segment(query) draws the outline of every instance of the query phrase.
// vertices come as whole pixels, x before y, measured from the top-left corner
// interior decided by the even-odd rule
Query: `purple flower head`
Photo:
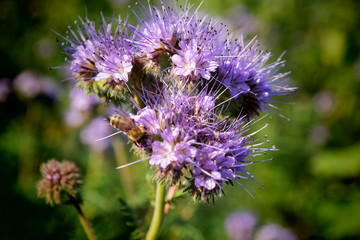
[[[256,240],[297,240],[297,238],[291,231],[276,224],[268,224],[263,226],[257,231],[257,233],[255,239]]]
[[[215,104],[214,98],[203,92],[197,95],[192,96],[181,92],[164,92],[164,99],[158,101],[154,103],[152,101],[148,101],[147,106],[139,111],[138,111],[137,115],[132,115],[132,117],[136,123],[144,127],[149,132],[152,134],[159,135],[167,128],[176,129],[177,126],[188,134],[195,125],[201,125],[207,123]],[[171,126],[175,126],[175,128],[171,128]]]
[[[193,96],[183,93],[178,93],[174,95],[170,101],[172,106],[170,110],[174,112],[171,117],[173,122],[175,122],[184,129],[189,132],[201,128],[202,125],[206,125],[208,123],[214,108],[215,104],[214,98],[208,95],[204,92],[197,95]]]
[[[171,129],[166,129],[162,132],[161,136],[163,140],[162,142],[158,141],[153,142],[152,147],[153,153],[149,161],[150,165],[157,165],[161,169],[165,169],[171,164],[174,169],[182,169],[183,163],[190,159],[194,157],[196,153],[196,148],[192,147],[188,141],[182,137],[182,133],[180,129],[169,130]]]
[[[89,93],[94,93],[101,97],[109,95],[109,86],[113,90],[120,90],[124,89],[123,83],[128,81],[128,76],[132,69],[132,60],[133,62],[132,48],[127,42],[132,40],[125,33],[119,24],[113,31],[113,23],[107,23],[104,18],[98,30],[94,22],[87,19],[85,20],[80,19],[81,24],[76,24],[76,31],[69,27],[70,36],[64,37],[65,42],[63,46],[70,60],[70,70],[79,87],[85,90]]]
[[[194,177],[194,184],[197,189],[199,189],[199,194],[201,194],[203,199],[205,199],[205,195],[212,191],[216,191],[221,188],[220,181],[222,181],[221,173],[218,170],[218,166],[214,160],[210,156],[212,152],[211,149],[208,153],[204,148],[198,151],[196,162],[198,166],[193,169],[192,173]]]
[[[125,24],[134,33],[134,44],[139,50],[139,54],[150,60],[158,61],[159,57],[165,54],[169,55],[173,65],[172,72],[175,75],[193,79],[194,80],[201,78],[209,80],[211,76],[210,73],[215,71],[218,64],[215,59],[219,52],[219,37],[224,32],[223,27],[219,27],[215,20],[206,20],[206,16],[200,16],[197,10],[193,11],[191,4],[185,4],[185,6],[179,8],[175,7],[171,7],[162,3],[161,9],[149,5],[149,9],[143,6],[143,10],[150,10],[148,16],[143,16],[145,20],[137,16],[141,24],[136,28]]]
[[[243,119],[231,121],[227,119],[219,119],[215,104],[215,96],[204,91],[194,95],[185,92],[169,91],[161,96],[164,98],[153,102],[149,100],[146,107],[142,109],[135,115],[131,116],[135,123],[154,135],[154,141],[151,148],[149,164],[157,168],[156,173],[157,179],[169,183],[179,183],[179,179],[187,179],[184,184],[186,189],[194,198],[208,201],[217,196],[221,196],[223,191],[222,185],[232,183],[251,176],[246,172],[246,166],[254,162],[246,160],[258,151],[250,146],[249,136],[243,134]]]
[[[257,221],[256,217],[250,212],[236,212],[227,217],[227,218],[225,222],[225,229],[230,239],[235,240],[249,240],[253,239],[253,233],[255,229]]]
[[[269,63],[271,53],[260,50],[255,39],[246,45],[243,40],[234,40],[226,27],[215,20],[200,14],[198,9],[187,3],[183,6],[171,6],[161,2],[159,7],[147,6],[140,3],[141,14],[132,11],[139,21],[139,25],[135,27],[124,21],[120,20],[107,23],[104,18],[98,30],[93,21],[82,20],[75,30],[69,28],[69,36],[63,37],[66,43],[64,47],[70,58],[70,69],[80,88],[112,101],[132,100],[134,92],[140,94],[147,90],[163,92],[161,85],[165,83],[171,87],[183,82],[186,86],[181,87],[202,88],[205,84],[209,84],[214,91],[227,90],[225,96],[230,99],[231,109],[239,110],[242,116],[246,116],[250,119],[257,115],[263,110],[271,110],[274,106],[270,103],[275,96],[287,94],[295,90],[290,87],[286,78],[287,73],[278,73],[284,62],[280,58],[273,63]],[[196,91],[201,93],[201,88]]]
[[[169,7],[163,5],[161,9],[159,9],[154,6],[148,6],[148,8],[142,4],[142,8],[146,11],[150,11],[149,12],[148,16],[142,16],[143,18],[137,16],[141,24],[136,28],[132,26],[128,25],[126,26],[131,29],[135,35],[136,45],[139,49],[140,53],[148,58],[153,59],[157,58],[166,52],[172,52],[174,47],[177,45],[179,35],[182,30],[180,24],[180,23],[183,18],[183,12],[179,12]]]
[[[201,77],[207,80],[209,80],[211,77],[210,73],[215,71],[218,65],[218,64],[214,59],[214,53],[211,51],[206,51],[203,46],[199,45],[195,39],[191,39],[188,44],[185,40],[180,41],[179,46],[181,48],[176,50],[176,54],[171,57],[171,59],[174,65],[173,69],[173,74],[185,77],[190,77],[193,81]]]
[[[220,121],[211,125],[212,131],[199,131],[197,137],[199,148],[195,161],[195,166],[192,172],[193,177],[190,181],[190,187],[187,189],[197,198],[208,201],[217,195],[221,196],[223,191],[221,186],[225,183],[231,183],[242,178],[247,178],[247,172],[245,171],[245,167],[249,162],[245,159],[252,154],[247,142],[247,136],[243,136],[240,130],[231,129],[231,125],[229,130],[224,132],[218,131],[225,126]]]
[[[266,110],[273,106],[269,103],[274,96],[285,95],[295,90],[295,88],[289,87],[288,80],[286,77],[289,73],[278,73],[279,69],[285,64],[279,57],[274,63],[267,64],[272,54],[268,52],[260,51],[257,42],[254,40],[246,45],[243,41],[233,41],[228,38],[228,43],[224,49],[222,55],[218,70],[219,79],[222,83],[229,91],[232,97],[235,99],[241,110],[243,115],[246,115],[249,119],[259,114],[261,110]]]
[[[120,83],[128,81],[128,75],[132,69],[132,56],[120,52],[111,51],[108,55],[104,55],[101,61],[96,62],[95,66],[96,66],[98,70],[98,74],[95,78],[96,81],[101,81],[106,80],[110,82]]]
[[[251,126],[249,120],[259,114],[261,110],[271,109],[273,97],[286,94],[294,90],[288,86],[286,75],[277,73],[284,63],[279,59],[272,63],[268,63],[272,54],[261,51],[255,41],[246,44],[241,40],[233,40],[227,28],[215,20],[200,15],[198,8],[192,10],[192,5],[187,3],[183,6],[171,7],[160,1],[161,7],[145,6],[141,2],[140,15],[133,11],[140,23],[136,27],[122,20],[107,23],[103,20],[98,30],[93,22],[86,20],[77,25],[77,31],[70,29],[71,37],[63,37],[67,43],[64,47],[70,58],[71,64],[70,68],[79,87],[117,105],[124,101],[138,111],[133,114],[125,113],[126,121],[116,114],[115,119],[128,122],[129,127],[118,126],[117,129],[125,133],[138,149],[149,155],[149,163],[155,170],[155,178],[170,185],[177,184],[182,185],[194,198],[208,201],[223,194],[223,184],[232,184],[246,178],[252,179],[246,168],[249,164],[255,163],[252,158],[271,148],[256,148],[263,143],[255,143],[250,139],[254,134],[245,134]],[[112,24],[117,24],[113,29]]]
[[[173,170],[178,171],[182,169],[184,165],[193,159],[196,154],[196,149],[192,143],[195,137],[193,129],[208,115],[214,105],[213,101],[203,94],[198,95],[199,98],[182,93],[170,92],[164,95],[164,99],[153,103],[148,101],[148,106],[139,111],[136,115],[131,116],[138,125],[142,127],[148,132],[154,135],[157,140],[152,143],[152,151],[149,164],[159,167],[159,172],[162,177]],[[170,182],[176,181],[178,179],[171,179],[171,177],[167,177]],[[171,176],[176,176],[176,174],[171,173]]]
[[[159,178],[168,181],[176,182],[180,176],[182,167],[183,169],[186,163],[190,161],[196,154],[196,148],[192,146],[188,141],[182,137],[182,133],[180,129],[175,129],[172,131],[166,128],[161,135],[164,141],[157,141],[153,142],[152,147],[153,152],[150,157],[149,164],[153,165],[158,167],[157,171]]]
[[[85,40],[81,45],[75,47],[75,49],[71,50],[75,52],[71,54],[71,61],[70,70],[75,80],[80,81],[86,81],[91,80],[95,77],[97,73],[96,62],[99,61],[99,57],[97,53],[99,51],[92,40]]]

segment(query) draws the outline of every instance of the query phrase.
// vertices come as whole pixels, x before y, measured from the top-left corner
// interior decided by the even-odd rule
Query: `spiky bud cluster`
[[[80,189],[82,180],[81,179],[79,170],[74,163],[66,160],[60,162],[54,159],[52,159],[47,162],[42,164],[40,170],[42,175],[42,179],[38,182],[37,186],[38,190],[38,196],[45,199],[46,202],[51,205],[58,205],[63,203],[69,200],[69,196],[77,199]]]

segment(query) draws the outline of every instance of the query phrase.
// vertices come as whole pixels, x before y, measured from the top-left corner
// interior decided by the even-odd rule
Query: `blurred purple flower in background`
[[[64,120],[67,126],[72,127],[78,127],[84,122],[84,118],[83,113],[76,111],[72,111],[74,110],[70,109],[65,112]]]
[[[32,71],[25,71],[21,73],[14,79],[13,85],[14,89],[29,98],[33,98],[37,96],[42,94],[54,99],[57,97],[59,89],[57,85],[51,78],[43,76],[41,76],[36,73]]]
[[[103,101],[99,100],[96,96],[92,95],[90,96],[85,94],[84,91],[80,90],[76,88],[72,88],[70,92],[70,108],[73,109],[77,111],[90,111],[96,104],[103,103]]]
[[[257,232],[255,238],[255,240],[297,240],[297,237],[288,229],[282,227],[276,224],[269,224],[262,226]]]
[[[104,118],[98,117],[92,120],[89,125],[82,130],[80,136],[81,140],[84,144],[89,146],[92,150],[97,151],[103,151],[109,146],[111,138],[108,138],[100,140],[98,140],[107,136],[113,132],[113,130]]]
[[[84,93],[85,92],[76,88],[72,88],[70,92],[70,105],[66,112],[65,111],[64,120],[67,126],[72,127],[79,127],[84,121],[87,115],[91,114],[90,113],[97,104],[104,103],[100,99],[93,95],[89,96]]]
[[[253,213],[249,212],[236,212],[227,217],[227,218],[225,222],[225,229],[227,234],[231,240],[251,240],[256,226],[257,220]]]
[[[313,106],[317,113],[321,116],[327,116],[332,112],[333,112],[336,106],[336,102],[337,100],[334,93],[331,91],[323,90],[316,93],[313,98],[314,105]]]
[[[226,218],[224,227],[227,234],[231,240],[284,240],[297,240],[297,237],[288,229],[284,228],[277,224],[272,223],[257,227],[257,219],[255,215],[251,212],[246,211],[244,212],[236,212],[230,215]]]
[[[246,35],[249,34],[255,33],[259,24],[255,16],[246,8],[242,6],[237,6],[235,7],[230,9],[229,13],[230,17],[229,15],[231,21],[228,20],[227,22],[230,27],[233,27],[240,30],[242,34]]]

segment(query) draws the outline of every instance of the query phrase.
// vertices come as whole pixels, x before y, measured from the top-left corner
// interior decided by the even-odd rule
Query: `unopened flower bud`
[[[42,172],[43,179],[39,181],[37,185],[38,191],[38,196],[45,199],[45,201],[51,205],[63,203],[69,196],[76,198],[79,192],[81,184],[80,171],[73,162],[63,160],[65,161],[60,162],[54,159],[52,159],[47,162],[42,164],[40,168],[41,174]]]

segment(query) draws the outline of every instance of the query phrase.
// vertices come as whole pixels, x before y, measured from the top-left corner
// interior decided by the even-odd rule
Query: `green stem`
[[[79,203],[74,197],[70,196],[69,196],[71,201],[75,208],[79,216],[80,221],[83,228],[89,240],[96,240],[96,237],[91,226],[90,225],[89,221],[88,221],[83,212]]]
[[[155,240],[160,230],[164,215],[165,195],[165,186],[160,183],[157,183],[156,192],[155,204],[154,211],[150,226],[145,239],[148,240]]]

